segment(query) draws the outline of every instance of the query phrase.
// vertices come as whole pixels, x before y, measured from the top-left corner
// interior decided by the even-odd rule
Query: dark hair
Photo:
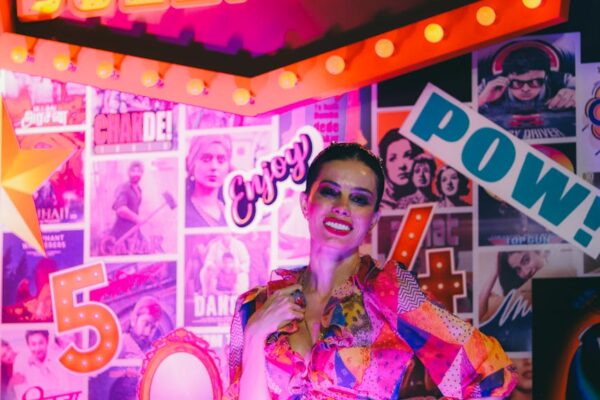
[[[438,172],[436,179],[436,188],[438,192],[441,197],[445,197],[445,195],[442,191],[441,186],[441,175],[446,171],[451,169],[456,171],[459,180],[458,185],[457,192],[457,196],[463,196],[469,194],[468,179],[454,168],[448,165],[444,165]]]
[[[506,295],[513,289],[521,287],[527,280],[522,278],[518,275],[516,271],[510,264],[508,258],[516,252],[499,252],[498,255],[498,279],[504,295]]]
[[[410,143],[411,151],[413,158],[420,154],[424,152],[422,148],[400,134],[399,130],[396,128],[388,131],[383,137],[379,143],[379,152],[381,159],[382,157],[384,171],[387,177],[388,172],[386,163],[387,157],[388,147],[393,143],[402,140],[406,140]]]
[[[25,333],[26,342],[28,343],[31,336],[38,334],[40,334],[45,337],[45,338],[47,342],[49,338],[49,334],[47,330],[27,330]]]
[[[377,196],[375,204],[375,210],[378,210],[383,195],[384,183],[384,174],[381,159],[365,147],[357,143],[333,143],[319,153],[308,168],[305,193],[309,194],[312,187],[315,181],[319,175],[324,164],[331,161],[342,160],[357,160],[363,163],[373,171],[376,177],[377,192]]]
[[[550,60],[547,54],[543,50],[533,47],[525,47],[523,48],[517,49],[509,53],[502,64],[503,75],[507,75],[512,73],[517,74],[522,74],[534,70],[543,70],[548,74],[550,70]]]
[[[135,168],[137,168],[143,171],[144,171],[144,167],[141,161],[136,160],[131,162],[128,168],[129,173],[130,172]]]
[[[437,166],[433,158],[430,156],[424,153],[425,154],[420,155],[414,159],[413,164],[413,172],[415,167],[417,163],[428,165],[430,169],[430,173],[433,181],[433,177],[435,177]]]

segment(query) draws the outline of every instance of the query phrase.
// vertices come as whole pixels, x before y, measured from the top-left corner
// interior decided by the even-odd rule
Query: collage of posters
[[[513,359],[519,376],[519,396],[511,400],[532,399],[532,365],[536,364],[533,340],[535,287],[538,280],[581,278],[600,274],[600,261],[590,258],[515,209],[486,188],[478,185],[398,133],[412,106],[379,101],[377,94],[385,82],[288,110],[279,115],[247,117],[108,90],[2,71],[4,100],[22,148],[72,147],[73,155],[33,194],[47,255],[38,254],[10,232],[2,232],[2,294],[0,335],[2,342],[2,399],[61,395],[100,399],[134,399],[141,365],[153,343],[177,327],[184,327],[210,344],[225,388],[228,384],[229,330],[238,295],[273,278],[275,268],[295,268],[307,264],[309,247],[308,226],[299,206],[300,187],[283,186],[250,230],[232,226],[227,201],[233,190],[226,186],[232,171],[262,171],[264,161],[295,139],[298,129],[306,125],[314,127],[326,145],[332,142],[359,142],[381,156],[386,178],[379,225],[360,249],[385,262],[410,205],[436,203],[435,212],[412,268],[427,296],[499,340]],[[473,80],[464,82],[465,92],[472,93],[471,106],[497,124],[600,189],[600,64],[580,64],[578,33],[522,37],[472,53]],[[80,330],[76,336],[56,336],[48,274],[75,266],[104,262],[108,284],[76,300],[103,302],[116,315],[122,334],[118,356],[107,369],[90,376],[70,375],[56,360],[66,343],[78,342],[85,348],[99,341],[93,330]],[[438,396],[421,364],[413,364],[401,392],[407,396]],[[451,265],[441,268],[430,265],[429,251],[451,251]],[[243,190],[262,201],[264,181],[257,175]],[[39,368],[52,370],[52,379],[38,380]],[[57,378],[66,383],[56,388]]]

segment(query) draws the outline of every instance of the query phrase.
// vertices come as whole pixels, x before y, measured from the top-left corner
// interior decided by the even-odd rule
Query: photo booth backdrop
[[[277,267],[294,268],[307,263],[308,231],[298,205],[298,191],[282,190],[283,203],[266,214],[256,228],[246,233],[233,233],[218,215],[224,209],[200,210],[191,197],[197,185],[216,188],[222,202],[222,177],[217,173],[201,175],[204,162],[217,162],[225,171],[254,168],[258,159],[288,144],[299,127],[312,124],[322,135],[325,144],[341,141],[359,142],[386,154],[386,168],[391,175],[397,169],[404,171],[402,179],[385,184],[392,205],[383,209],[381,223],[361,249],[384,262],[408,206],[424,200],[413,194],[415,186],[427,186],[435,199],[454,198],[437,208],[414,267],[424,288],[439,288],[428,292],[454,313],[498,338],[525,373],[519,373],[525,396],[531,381],[532,308],[531,280],[549,277],[589,277],[600,274],[600,261],[591,259],[523,215],[493,194],[456,173],[448,189],[442,182],[445,164],[401,139],[383,146],[387,132],[399,129],[411,108],[403,99],[417,97],[421,88],[401,86],[411,77],[401,77],[271,116],[247,117],[15,73],[1,70],[2,92],[22,147],[33,148],[68,146],[79,151],[44,184],[34,196],[49,258],[43,258],[8,231],[2,234],[2,347],[7,356],[2,358],[2,399],[10,395],[10,376],[22,372],[26,381],[16,388],[21,393],[33,384],[19,367],[32,354],[24,334],[33,329],[51,333],[47,361],[57,379],[70,374],[56,363],[56,355],[66,338],[55,337],[47,274],[81,264],[102,261],[107,265],[109,286],[91,293],[92,300],[101,301],[115,311],[127,339],[120,357],[100,374],[72,378],[68,392],[81,391],[81,398],[106,399],[133,399],[143,355],[153,341],[175,327],[184,326],[209,342],[217,355],[224,387],[228,384],[227,356],[229,327],[236,297],[249,287],[266,282]],[[521,38],[473,53],[473,77],[449,93],[471,104],[521,138],[600,187],[600,64],[579,64],[579,34],[564,34]],[[563,86],[578,99],[575,107],[552,111],[541,101],[529,104],[533,109],[497,105],[489,112],[476,102],[485,82],[503,73],[493,69],[508,52],[534,48],[556,55],[551,73],[563,76]],[[426,249],[453,248],[454,269],[433,271],[427,263]],[[124,204],[136,211],[139,221],[125,229],[115,227],[118,208]],[[217,223],[187,224],[193,206],[200,213],[211,213]],[[418,158],[430,158],[428,174],[413,179],[413,167]],[[195,143],[208,139],[207,159],[197,161]],[[127,189],[133,169],[139,177],[139,190]],[[79,338],[84,347],[95,343],[95,335],[88,333]],[[421,394],[427,394],[422,377],[414,376],[411,383],[421,385]],[[44,389],[46,396],[60,393],[50,383]],[[443,88],[452,73],[435,83]],[[135,311],[144,306],[153,311],[140,315]],[[467,77],[472,66],[463,62]],[[205,176],[206,182],[196,182],[196,176]]]

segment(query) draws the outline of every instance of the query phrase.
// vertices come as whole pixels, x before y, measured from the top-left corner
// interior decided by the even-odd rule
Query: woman
[[[513,290],[519,289],[527,282],[541,269],[546,265],[547,259],[547,254],[540,251],[534,251],[529,250],[525,251],[499,252],[497,258],[497,268],[493,269],[485,283],[479,297],[479,311],[480,321],[486,321],[495,314],[503,299],[506,296]],[[493,290],[497,281],[502,294]]]
[[[381,203],[383,209],[402,209],[408,206],[406,198],[415,192],[415,187],[411,179],[411,173],[415,157],[424,152],[422,149],[401,135],[397,129],[392,129],[385,134],[379,145],[379,151],[382,158],[385,175],[385,189]]]
[[[411,180],[416,190],[416,192],[406,198],[407,205],[414,204],[419,204],[429,202],[436,202],[440,200],[433,192],[432,187],[436,169],[436,164],[433,158],[426,154],[421,154],[414,159],[411,176]]]
[[[468,206],[471,205],[459,197],[469,194],[468,179],[461,174],[452,167],[446,165],[439,170],[436,181],[436,187],[442,199],[438,203],[440,207],[453,207]]]
[[[231,171],[231,139],[224,135],[198,136],[192,140],[186,162],[188,175],[186,189],[186,227],[201,227],[222,226],[226,224],[224,213],[224,202],[222,196],[222,188],[226,175]]]
[[[389,262],[381,267],[368,256],[359,256],[358,248],[379,219],[379,206],[383,195],[384,175],[378,158],[358,144],[334,144],[319,153],[308,170],[306,189],[300,200],[302,211],[308,222],[310,235],[310,261],[307,267],[293,271],[279,271],[283,279],[251,290],[238,298],[232,325],[230,361],[232,383],[224,398],[231,399],[396,399],[408,364],[416,354],[445,395],[462,398],[508,395],[516,382],[509,368],[510,362],[495,340],[484,336],[462,321],[429,302],[410,273]]]

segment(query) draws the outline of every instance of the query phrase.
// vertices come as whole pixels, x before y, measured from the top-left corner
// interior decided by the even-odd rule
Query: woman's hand
[[[255,337],[266,339],[271,333],[295,320],[302,320],[304,317],[305,309],[294,302],[294,299],[292,295],[294,291],[302,289],[301,285],[295,284],[276,291],[269,296],[267,300],[249,319],[245,330],[246,336]]]

